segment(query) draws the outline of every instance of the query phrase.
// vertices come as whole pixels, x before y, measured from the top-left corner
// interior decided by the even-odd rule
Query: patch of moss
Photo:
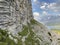
[[[38,40],[34,40],[37,39],[33,36],[35,36],[35,34],[32,30],[32,28],[30,23],[26,23],[29,25],[24,25],[23,28],[22,32],[19,32],[18,34],[23,37],[27,35],[29,33],[28,37],[26,38],[25,39],[25,45],[35,45],[35,43],[38,45],[40,44]],[[23,38],[20,38],[18,44],[22,45],[22,41],[20,40]],[[37,21],[33,21],[32,24],[35,22]],[[32,21],[32,20],[31,19],[31,21]]]
[[[22,45],[22,41],[23,40],[19,39],[17,45]]]
[[[7,43],[1,42],[0,41],[0,45],[9,45]]]
[[[37,24],[37,21],[33,19],[30,20],[31,24]]]
[[[23,28],[22,32],[17,33],[22,36],[26,36],[28,33],[28,27],[24,25]]]
[[[16,45],[16,43],[8,37],[7,37],[5,42],[9,45]]]
[[[6,39],[6,37],[8,37],[7,31],[0,29],[0,41],[4,42]]]
[[[28,45],[35,45],[35,43],[38,45],[39,45],[39,41],[34,39],[37,39],[33,36],[35,36],[35,34],[32,30],[31,26],[28,22],[28,26],[29,32],[30,33],[26,39],[25,44]]]
[[[38,45],[40,45],[40,42],[38,40],[37,41],[35,37],[30,34],[29,35],[26,39],[25,44],[28,45],[35,45],[35,43]]]
[[[35,41],[34,36],[33,37],[30,33],[29,36],[26,38],[25,43],[27,45],[35,45]]]
[[[8,31],[0,29],[0,45],[15,45],[15,42],[9,38]]]
[[[32,25],[33,25],[44,26],[42,25],[44,24],[40,23],[34,19],[31,19],[30,21]]]

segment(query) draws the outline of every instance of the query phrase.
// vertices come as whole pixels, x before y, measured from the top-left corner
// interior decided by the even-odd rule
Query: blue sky
[[[48,24],[52,23],[56,23],[54,24],[59,23],[60,23],[60,0],[31,0],[32,2],[32,8],[34,19],[36,19],[36,20],[45,24],[48,23]],[[60,26],[56,26],[59,27],[60,29]]]
[[[41,16],[48,15],[60,15],[60,0],[32,0],[32,4],[33,14],[35,18],[36,19],[40,19]]]

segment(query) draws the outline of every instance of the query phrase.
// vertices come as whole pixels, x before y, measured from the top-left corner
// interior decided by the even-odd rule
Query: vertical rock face
[[[60,40],[60,39],[57,39],[56,35],[53,33],[49,31],[48,30],[45,26],[38,22],[33,19],[32,12],[31,4],[31,0],[0,0],[0,29],[1,27],[0,32],[0,45],[60,45],[60,44],[58,44]],[[12,35],[9,33],[8,33],[5,31],[4,30],[7,30],[13,34],[19,34],[14,37],[14,35]],[[3,30],[3,31],[1,30],[2,28]]]
[[[31,18],[32,19],[33,15],[32,17],[32,13],[31,9],[32,11],[31,6],[31,0],[0,0],[0,27],[1,29],[5,29],[15,33],[18,31],[22,30],[22,25],[26,25],[28,21],[29,23]]]

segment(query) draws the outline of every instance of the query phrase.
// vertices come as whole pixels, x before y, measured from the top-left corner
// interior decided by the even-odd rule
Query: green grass
[[[0,45],[15,45],[15,42],[9,38],[8,31],[0,29]]]
[[[23,28],[22,32],[17,33],[22,36],[26,36],[28,33],[28,27],[24,25]]]
[[[46,24],[49,26],[60,26],[60,23],[48,23],[50,24]]]
[[[27,26],[25,25],[23,26],[23,30],[22,31],[18,33],[19,35],[23,37],[26,36],[29,33],[28,37],[25,39],[25,45],[35,45],[35,42],[37,45],[40,45],[40,43],[39,40],[36,40],[36,38],[34,37],[36,34],[32,31],[32,28],[31,25],[38,24],[37,21],[35,21],[34,19],[31,20],[31,24],[29,22]],[[23,39],[21,38],[20,40]],[[22,45],[22,44],[20,43]],[[22,41],[21,41],[22,42]]]
[[[51,30],[59,35],[60,35],[60,30],[56,29],[51,29]]]
[[[31,24],[37,24],[37,21],[33,19],[30,20]]]

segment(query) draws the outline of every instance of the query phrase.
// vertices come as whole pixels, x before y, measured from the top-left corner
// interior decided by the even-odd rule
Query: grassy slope
[[[52,24],[48,24],[48,26],[55,26],[55,28],[58,28],[56,26],[59,26],[60,29],[60,24],[58,23],[54,24],[56,23]],[[51,29],[51,30],[59,35],[60,35],[60,30],[59,29]]]
[[[31,24],[29,24],[28,22],[28,25],[24,25],[22,31],[23,32],[19,32],[18,35],[22,37],[17,38],[19,37],[15,37],[11,35],[13,38],[18,40],[17,44],[13,41],[15,40],[10,39],[9,36],[8,32],[4,30],[0,29],[0,45],[23,45],[22,39],[24,39],[22,38],[26,36],[28,37],[26,38],[25,39],[24,44],[27,45],[35,45],[35,43],[38,45],[40,45],[39,42],[40,44],[39,40],[35,39],[38,37],[34,37],[35,35],[35,34],[32,30],[31,25],[32,23],[32,25],[37,24],[37,21],[33,20],[31,20]],[[29,36],[27,36],[27,35],[28,35]]]
[[[15,45],[15,42],[9,38],[8,32],[4,30],[0,29],[0,45]]]
[[[52,31],[58,34],[59,36],[60,34],[60,30],[54,29],[52,29]]]
[[[35,36],[35,33],[32,31],[31,24],[34,25],[34,24],[37,24],[37,21],[33,20],[33,19],[31,20],[31,24],[28,23],[28,25],[26,26],[26,25],[23,26],[23,31],[18,33],[19,35],[22,36],[22,39],[24,36],[27,36],[27,38],[25,39],[25,45],[35,45],[35,42],[37,45],[41,45],[39,44],[39,40],[36,40],[36,37],[34,37]],[[28,36],[27,36],[28,35]]]
[[[29,25],[24,25],[22,31],[17,33],[19,34],[18,35],[20,36],[16,37],[15,37],[10,34],[14,39],[17,39],[17,43],[13,42],[15,41],[9,38],[9,33],[8,35],[7,31],[4,30],[4,31],[0,29],[0,45],[39,45],[43,45],[43,42],[42,44],[39,44],[41,43],[39,42],[44,40],[40,37],[42,36],[38,36],[35,34],[36,33],[32,31],[32,29],[31,25],[34,25],[32,26],[37,25],[41,26],[43,25],[39,23],[33,19],[29,21],[31,22],[30,23],[26,23]],[[50,43],[46,42],[44,44],[45,45],[50,45]],[[21,40],[25,39],[24,40],[24,41]]]

